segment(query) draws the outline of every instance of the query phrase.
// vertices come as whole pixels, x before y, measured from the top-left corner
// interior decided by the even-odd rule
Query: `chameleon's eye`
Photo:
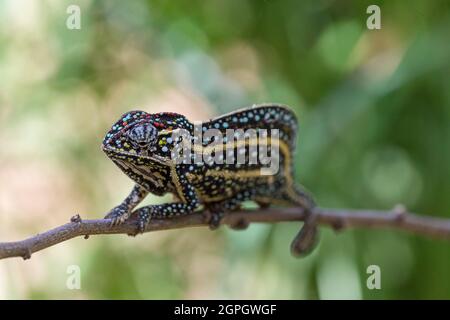
[[[143,149],[147,148],[154,143],[157,139],[157,130],[153,125],[146,123],[148,124],[139,124],[130,129],[127,134],[128,136],[128,140],[134,145]]]

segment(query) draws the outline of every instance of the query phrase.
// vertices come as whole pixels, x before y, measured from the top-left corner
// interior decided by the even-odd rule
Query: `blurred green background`
[[[296,179],[312,191],[319,205],[327,207],[389,209],[401,202],[414,212],[450,218],[450,1],[293,1],[258,1],[242,0],[220,1],[34,1],[0,0],[0,241],[17,240],[64,223],[76,212],[84,218],[100,218],[127,195],[133,184],[101,151],[99,147],[104,134],[121,114],[136,107],[149,112],[176,111],[193,120],[203,120],[253,103],[276,102],[291,105],[301,119]],[[339,234],[322,227],[320,247],[306,259],[293,259],[289,253],[289,244],[300,225],[288,223],[274,226],[254,225],[242,233],[222,228],[215,233],[203,228],[150,233],[135,238],[119,235],[75,239],[34,254],[31,260],[12,259],[0,261],[0,298],[139,298],[192,298],[347,299],[450,298],[450,243],[387,230],[348,230]],[[73,3],[81,8],[81,31],[66,28],[67,7]],[[366,8],[372,3],[381,7],[381,30],[368,30]],[[381,290],[368,290],[366,284],[368,265],[381,267]],[[81,290],[67,290],[68,267],[74,265],[81,267]],[[163,202],[169,199],[150,197],[145,203]]]

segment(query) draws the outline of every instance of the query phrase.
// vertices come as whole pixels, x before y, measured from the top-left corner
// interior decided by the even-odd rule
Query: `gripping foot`
[[[119,225],[123,223],[130,217],[131,213],[129,209],[125,206],[123,205],[119,205],[111,210],[104,218],[106,219],[110,219],[111,221],[111,226],[115,225]]]

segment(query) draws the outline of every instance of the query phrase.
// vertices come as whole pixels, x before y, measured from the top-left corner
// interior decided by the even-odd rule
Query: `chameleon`
[[[102,149],[106,154],[135,184],[131,192],[120,204],[109,211],[105,218],[110,219],[112,225],[122,224],[133,215],[137,215],[137,233],[143,232],[153,218],[167,218],[191,214],[202,209],[211,229],[216,229],[227,212],[238,210],[244,201],[254,201],[259,207],[264,208],[272,205],[299,206],[305,210],[306,216],[303,226],[291,244],[291,251],[294,255],[299,256],[309,253],[315,245],[317,236],[317,217],[314,213],[315,202],[305,189],[294,182],[294,168],[293,163],[298,127],[297,117],[287,106],[275,104],[262,104],[244,108],[200,123],[193,123],[181,114],[170,112],[152,113],[136,110],[125,113],[113,125],[106,135],[102,143]],[[250,154],[263,145],[272,152],[272,147],[278,147],[277,159],[279,166],[277,172],[263,174],[261,169],[267,168],[267,163],[263,164],[257,161],[250,162]],[[145,206],[135,210],[138,204],[150,193],[160,196],[170,192],[176,200],[170,203]],[[245,134],[252,128],[257,133],[265,133],[265,139]],[[217,161],[228,155],[234,160],[244,153],[243,161]],[[194,152],[182,148],[183,142],[193,148]],[[234,138],[240,134],[242,139],[234,139],[228,132],[234,132]],[[235,228],[245,228],[247,223],[243,220],[241,225]],[[208,156],[201,158],[205,150],[210,150]],[[276,132],[277,136],[269,136],[269,132]],[[210,131],[216,134],[206,137]]]

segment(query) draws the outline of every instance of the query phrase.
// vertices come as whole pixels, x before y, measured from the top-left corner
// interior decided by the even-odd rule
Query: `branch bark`
[[[401,205],[390,211],[370,210],[358,210],[315,208],[319,224],[329,226],[336,230],[351,228],[391,228],[406,231],[418,235],[450,240],[450,219],[422,216],[408,212]],[[70,222],[55,228],[20,241],[0,243],[0,259],[15,257],[30,258],[32,253],[39,251],[78,236],[86,236],[104,234],[134,234],[136,230],[136,222],[133,218],[120,225],[110,226],[110,220],[105,219],[93,220],[83,220],[77,215],[72,217]],[[244,221],[251,223],[272,223],[301,221],[305,218],[304,209],[294,207],[290,208],[275,208],[252,210],[245,210],[229,213],[223,218],[223,224],[235,226]],[[200,213],[168,219],[153,219],[144,232],[191,227],[207,226],[204,215]]]

